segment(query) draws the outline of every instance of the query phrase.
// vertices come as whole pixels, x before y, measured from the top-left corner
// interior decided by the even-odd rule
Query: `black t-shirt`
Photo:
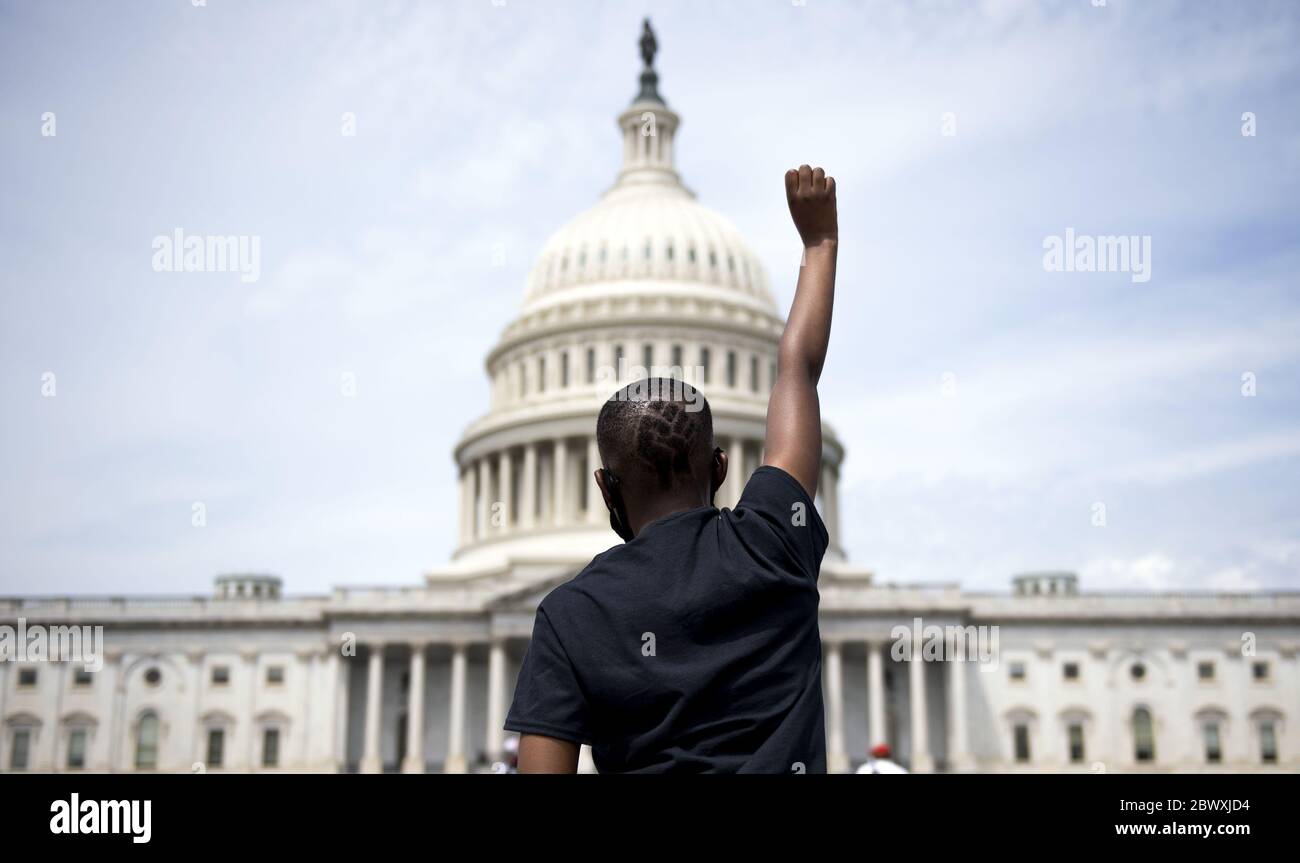
[[[802,485],[779,467],[762,466],[752,475],[735,510],[703,507],[669,515],[646,526],[634,540],[599,555],[573,579],[552,591],[540,604],[505,729],[592,744],[595,766],[602,772],[826,772],[817,578],[829,535]]]

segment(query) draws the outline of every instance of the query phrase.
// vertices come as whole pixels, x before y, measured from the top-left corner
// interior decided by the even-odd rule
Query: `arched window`
[[[1144,707],[1139,707],[1134,710],[1132,721],[1133,727],[1134,753],[1135,761],[1140,763],[1151,762],[1155,761],[1155,747],[1153,723],[1150,711]]]
[[[158,763],[159,721],[156,713],[148,712],[141,716],[137,726],[136,735],[136,746],[135,769],[155,769]]]
[[[1275,709],[1266,707],[1255,710],[1251,713],[1250,718],[1254,726],[1260,761],[1264,764],[1275,764],[1279,762],[1279,740],[1281,736],[1282,714]]]

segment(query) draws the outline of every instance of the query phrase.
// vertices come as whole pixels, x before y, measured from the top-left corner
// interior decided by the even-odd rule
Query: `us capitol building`
[[[338,588],[328,596],[285,597],[278,578],[260,575],[219,576],[212,597],[0,598],[0,627],[104,626],[103,668],[89,673],[79,663],[0,661],[0,771],[145,771],[460,772],[488,770],[506,746],[502,724],[539,600],[616,541],[591,475],[597,460],[595,418],[601,402],[624,380],[670,371],[699,385],[711,399],[717,436],[734,464],[717,504],[730,507],[761,457],[766,406],[782,324],[763,266],[730,221],[698,203],[673,166],[678,116],[658,94],[653,36],[646,25],[640,93],[618,118],[623,166],[608,192],[549,239],[530,274],[521,309],[486,358],[491,408],[467,427],[453,454],[459,475],[459,542],[450,564],[405,587]],[[832,538],[819,581],[829,764],[833,771],[851,770],[880,741],[914,771],[1295,771],[1300,765],[1300,594],[1096,594],[1085,592],[1069,572],[1019,575],[1008,594],[973,594],[956,586],[885,584],[844,557],[837,485],[845,448],[827,426],[818,505]],[[907,661],[898,649],[929,641],[929,647]]]

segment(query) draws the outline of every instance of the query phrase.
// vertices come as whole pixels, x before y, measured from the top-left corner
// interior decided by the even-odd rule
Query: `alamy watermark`
[[[706,376],[702,366],[660,366],[629,365],[626,360],[621,359],[617,367],[603,366],[596,369],[594,378],[598,388],[606,388],[626,382],[626,386],[612,395],[611,399],[631,401],[675,401],[684,402],[687,413],[703,409],[706,400],[695,384]]]
[[[981,663],[981,671],[994,671],[998,668],[1000,645],[999,626],[953,625],[941,626],[934,624],[924,625],[921,617],[914,617],[910,625],[898,624],[891,629],[890,635],[892,642],[890,654],[893,661],[910,662],[915,658],[924,662],[968,661]]]
[[[211,235],[187,234],[179,227],[170,235],[157,235],[152,242],[152,267],[155,272],[238,272],[243,283],[257,282],[260,277],[260,235]]]
[[[103,625],[58,626],[28,625],[25,618],[19,617],[16,626],[0,625],[0,659],[12,662],[66,662],[81,663],[87,671],[97,672],[103,668]]]
[[[1150,235],[1104,235],[1100,236],[1076,235],[1073,228],[1066,228],[1063,236],[1048,235],[1043,241],[1043,268],[1049,272],[1129,272],[1134,283],[1144,283],[1150,280],[1152,260],[1151,253],[1152,239]]]

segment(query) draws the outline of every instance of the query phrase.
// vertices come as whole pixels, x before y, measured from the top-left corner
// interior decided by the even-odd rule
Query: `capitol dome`
[[[674,142],[681,119],[659,94],[651,40],[637,95],[616,120],[622,137],[622,169],[598,202],[566,223],[544,245],[528,277],[520,314],[507,324],[485,361],[491,392],[489,411],[468,426],[454,452],[460,476],[460,533],[452,570],[508,570],[532,563],[562,563],[576,567],[618,542],[591,474],[600,465],[594,429],[601,404],[622,384],[648,376],[674,377],[697,385],[711,402],[717,443],[728,452],[732,467],[715,503],[734,507],[746,479],[761,462],[768,395],[775,380],[777,349],[784,323],[776,307],[764,266],[732,223],[697,201],[674,168]],[[832,537],[827,562],[841,561],[836,484],[843,451],[832,429],[823,425],[823,474],[817,501]]]
[[[632,286],[638,280],[679,281],[691,284],[697,293],[702,285],[722,298],[750,301],[755,309],[775,315],[775,307],[764,268],[735,227],[721,215],[697,202],[694,195],[676,180],[653,185],[633,183],[624,177],[593,207],[571,220],[548,241],[530,274],[525,296],[525,308],[540,307],[584,286],[599,286],[602,291]]]

